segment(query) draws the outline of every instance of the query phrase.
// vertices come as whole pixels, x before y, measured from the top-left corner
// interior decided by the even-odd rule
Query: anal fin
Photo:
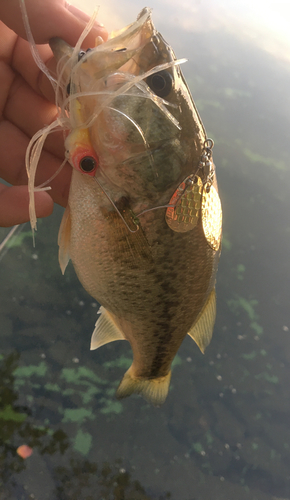
[[[126,340],[122,332],[117,326],[109,313],[105,308],[101,307],[100,309],[101,315],[97,321],[91,338],[91,342],[90,349],[93,350],[113,341],[120,340]]]
[[[216,298],[215,289],[213,289],[208,298],[202,310],[197,319],[197,320],[191,328],[188,334],[196,343],[200,349],[203,354],[205,349],[209,344],[211,340],[215,321],[216,315]]]

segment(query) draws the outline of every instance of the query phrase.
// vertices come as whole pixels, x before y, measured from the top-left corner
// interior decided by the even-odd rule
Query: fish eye
[[[170,92],[173,86],[173,77],[168,71],[164,70],[159,72],[158,72],[151,75],[146,79],[146,83],[157,96],[162,97],[162,98],[167,96]]]
[[[95,169],[96,165],[96,159],[90,156],[86,156],[82,158],[80,162],[80,168],[83,172],[88,173],[92,172]]]

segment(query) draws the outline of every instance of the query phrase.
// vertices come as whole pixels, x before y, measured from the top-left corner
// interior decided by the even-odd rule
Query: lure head
[[[50,44],[58,62],[59,90],[58,102],[63,113],[68,115],[71,132],[66,141],[67,156],[73,167],[87,175],[94,176],[101,181],[114,199],[120,191],[130,199],[131,206],[139,210],[158,204],[167,203],[173,188],[187,176],[196,171],[205,138],[205,132],[173,51],[163,38],[156,30],[152,22],[150,9],[144,8],[135,22],[124,29],[111,35],[107,42],[96,41],[96,47],[84,53],[70,47],[60,39],[53,39]],[[87,157],[95,159],[94,168],[92,161],[91,170],[85,173],[81,167],[81,160]]]

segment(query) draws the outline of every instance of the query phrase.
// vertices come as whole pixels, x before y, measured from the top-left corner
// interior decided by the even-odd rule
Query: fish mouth
[[[96,39],[96,46],[86,51],[80,50],[80,40],[74,48],[59,38],[52,38],[49,43],[57,62],[57,70],[58,80],[56,101],[63,117],[69,112],[71,128],[79,127],[90,128],[95,120],[104,109],[109,109],[114,99],[126,95],[131,99],[133,95],[138,98],[148,98],[155,103],[173,124],[179,129],[178,122],[167,108],[168,102],[164,100],[175,85],[175,71],[174,67],[178,62],[171,48],[155,28],[151,19],[151,9],[145,7],[140,13],[136,21],[119,31],[111,33],[107,41]],[[124,113],[120,110],[114,110],[120,114]],[[134,121],[127,115],[128,120]]]
[[[144,45],[149,42],[156,31],[151,20],[151,9],[145,7],[140,13],[136,21],[121,30],[112,32],[105,43],[101,38],[96,38],[96,45],[85,52],[80,50],[77,43],[75,49],[60,38],[56,37],[49,40],[49,44],[56,60],[59,65],[61,61],[62,70],[66,65],[65,72],[67,73],[70,67],[74,66],[81,61],[84,70],[94,73],[95,78],[100,76],[103,71],[111,72],[121,68],[131,59],[131,65],[134,66],[132,57],[134,57],[136,66],[136,55]],[[136,67],[132,67],[130,72],[133,74],[138,74]],[[90,71],[90,66],[95,69]],[[72,61],[68,65],[68,60]],[[125,68],[127,73],[129,68]]]
[[[151,18],[151,9],[145,7],[138,16],[136,21],[121,30],[112,32],[106,42],[99,38],[96,39],[96,45],[85,52],[81,50],[78,44],[73,48],[63,40],[59,38],[53,38],[48,42],[51,48],[58,65],[58,74],[62,73],[62,79],[68,80],[72,71],[76,69],[77,65],[81,66],[83,74],[87,73],[90,78],[99,79],[105,75],[119,71],[136,76],[147,72],[152,68],[166,62],[174,61],[176,58],[171,48],[165,41],[155,28]]]

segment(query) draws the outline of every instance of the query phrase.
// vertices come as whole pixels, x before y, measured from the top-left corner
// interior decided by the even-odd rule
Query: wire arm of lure
[[[182,196],[188,187],[195,183],[195,178],[201,169],[204,177],[203,184],[206,190],[208,191],[212,185],[214,173],[214,169],[212,167],[212,160],[211,162],[212,154],[212,149],[214,145],[214,141],[208,137],[204,142],[203,149],[200,161],[196,172],[188,177],[185,182],[185,186],[182,190],[181,188],[174,204],[163,205],[148,209],[144,210],[137,215],[137,219],[141,215],[142,215],[151,211],[156,210],[162,208],[173,208],[177,207],[180,202]],[[208,172],[206,174],[203,170],[207,168]]]
[[[93,97],[101,95],[106,95],[110,96],[115,97],[117,91],[103,90],[101,91],[94,91],[76,92],[70,95],[64,100],[63,104],[63,108],[67,108],[69,104],[73,101],[83,97]],[[143,93],[137,92],[130,92],[130,97],[141,97],[152,100],[152,98],[149,92],[145,92],[144,86],[139,84],[134,85]],[[157,96],[160,101],[167,106],[174,107],[172,108],[177,108],[177,105],[169,102],[164,99]],[[120,75],[124,75],[124,73],[114,73]],[[87,128],[88,122],[83,125]],[[150,90],[148,86],[146,87]],[[128,74],[127,77],[128,79]]]
[[[114,98],[123,95],[127,92],[133,87],[138,85],[139,90],[140,88],[139,83],[145,80],[149,76],[155,73],[160,71],[183,63],[187,61],[187,59],[178,59],[180,60],[171,61],[167,63],[161,64],[142,74],[137,76],[132,75],[132,77],[123,85],[117,90],[114,91]],[[181,128],[178,121],[167,109],[163,103],[167,104],[163,99],[156,95],[151,91],[147,85],[142,91],[148,93],[149,97],[161,110],[170,121],[179,129]],[[112,103],[112,95],[101,104],[98,110],[93,115],[91,119],[83,125],[89,128],[97,118],[102,111]],[[89,95],[93,95],[94,93],[90,94],[80,92],[80,93],[69,96],[68,100],[76,99],[76,95],[81,98],[82,96]],[[126,75],[127,81],[128,79],[128,75]],[[98,92],[94,94],[98,95]],[[73,75],[72,80],[73,82]]]
[[[150,163],[153,170],[154,170],[154,159],[152,154],[150,150],[150,147],[145,137],[142,129],[138,123],[132,118],[130,117],[125,113],[118,109],[111,107],[106,108],[115,111],[120,114],[126,118],[132,123],[139,133],[143,141],[145,147],[149,156]]]
[[[192,178],[199,176],[202,180],[203,185],[208,192],[213,182],[214,176],[214,170],[212,160],[212,150],[214,145],[214,141],[210,138],[206,138],[203,144],[203,148],[197,170]]]
[[[157,206],[152,208],[146,209],[142,211],[138,214],[136,216],[137,219],[142,215],[149,212],[164,208],[175,208],[178,204],[180,200],[182,195],[189,185],[194,184],[194,178],[199,170],[208,167],[209,171],[203,183],[206,189],[212,185],[214,170],[210,167],[212,167],[212,163],[211,159],[212,155],[212,150],[214,143],[212,139],[207,138],[204,142],[203,149],[200,162],[198,168],[197,172],[188,177],[185,184],[185,188],[181,190],[179,196],[174,204],[169,204]],[[94,176],[94,180],[95,180],[118,214],[127,228],[131,233],[135,233],[139,228],[138,224],[136,230],[132,231],[125,220],[115,204],[98,180]],[[125,116],[136,125],[142,136],[143,136],[142,128],[141,131],[139,125],[122,112],[113,108],[109,108],[120,113]],[[147,143],[146,141],[145,147]]]
[[[166,204],[168,205],[163,205],[154,207],[149,209],[146,209],[141,212],[137,215],[137,218],[139,218],[139,216],[149,212],[152,211],[157,210],[163,208],[174,208],[175,206],[176,205]]]
[[[136,232],[139,230],[139,226],[136,224],[137,227],[136,230],[131,230],[124,218],[115,204],[106,191],[99,181],[95,178],[97,177],[93,177],[93,178],[100,188],[105,195],[116,211],[127,228],[131,233],[135,233]]]

